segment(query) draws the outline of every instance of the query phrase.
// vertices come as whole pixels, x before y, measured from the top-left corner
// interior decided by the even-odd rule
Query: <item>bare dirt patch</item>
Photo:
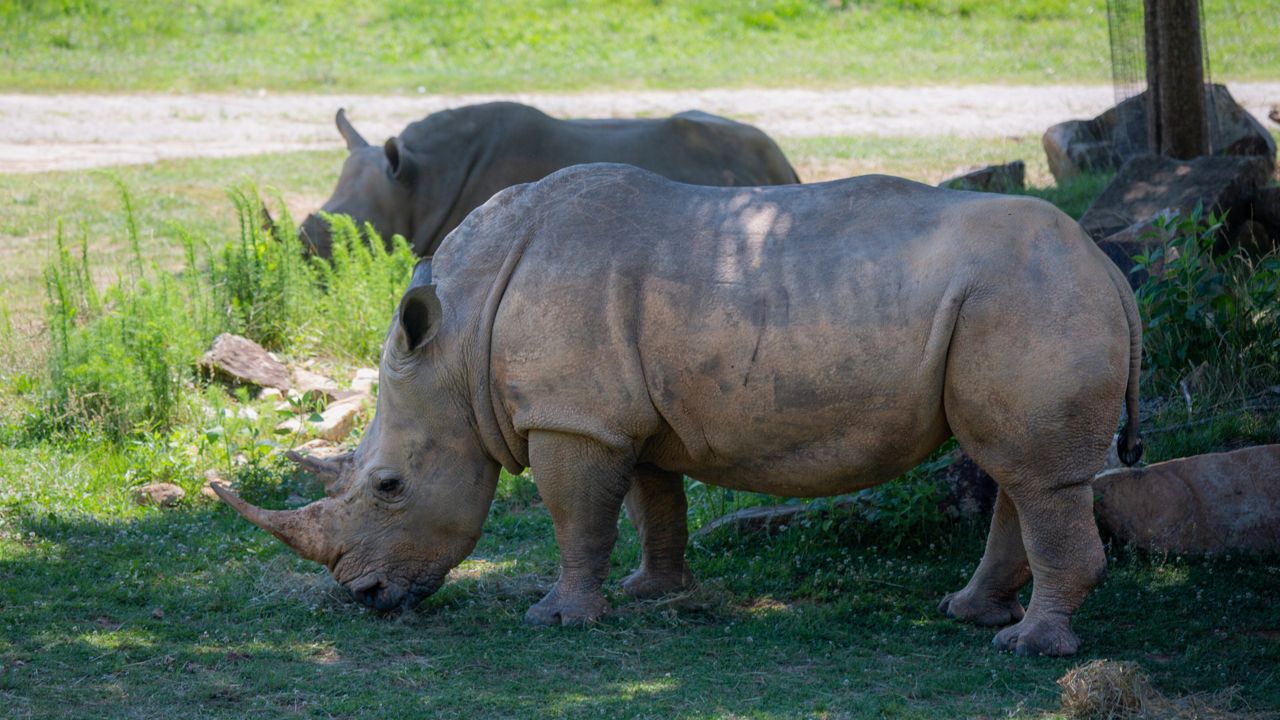
[[[343,106],[370,140],[393,136],[409,122],[444,108],[499,99],[523,101],[561,117],[614,117],[659,116],[694,108],[751,122],[779,137],[847,136],[851,135],[997,137],[1038,135],[1055,122],[1095,115],[1116,101],[1111,87],[1074,85],[1042,86],[973,85],[942,87],[871,87],[831,90],[803,89],[720,89],[689,91],[621,91],[562,94],[473,95],[416,95],[198,94],[189,95],[113,94],[0,95],[0,121],[6,129],[0,141],[0,173],[63,170],[149,162],[167,158],[228,156],[342,147],[332,123],[336,109]],[[1261,119],[1280,97],[1280,83],[1237,83],[1229,86],[1238,101]]]

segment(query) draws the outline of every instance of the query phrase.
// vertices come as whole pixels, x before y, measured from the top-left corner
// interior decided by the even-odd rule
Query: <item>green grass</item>
[[[1280,676],[1267,670],[1280,664],[1280,609],[1271,602],[1280,568],[1266,557],[1225,557],[1207,561],[1151,556],[1112,548],[1110,574],[1076,616],[1085,651],[1073,660],[1019,659],[990,649],[992,631],[949,622],[933,609],[942,594],[962,585],[981,553],[982,531],[965,525],[942,531],[912,548],[886,551],[876,531],[852,520],[828,529],[798,527],[774,538],[713,535],[693,545],[688,556],[703,589],[678,601],[649,603],[629,602],[615,588],[637,559],[635,534],[625,525],[609,585],[616,613],[591,629],[537,629],[522,624],[522,613],[555,578],[556,556],[549,517],[526,478],[505,479],[479,547],[445,588],[409,615],[385,619],[345,604],[324,569],[297,559],[273,539],[220,506],[201,499],[169,511],[134,507],[121,487],[119,472],[156,465],[154,455],[73,445],[0,450],[0,698],[9,717],[353,717],[375,711],[389,717],[1038,717],[1057,706],[1056,677],[1094,656],[1140,662],[1163,692],[1178,694],[1239,686],[1241,700],[1255,710],[1280,709]],[[266,501],[313,487],[286,476]]]
[[[273,3],[221,0],[135,2],[131,0],[12,0],[0,5],[0,89],[29,91],[82,90],[209,91],[263,87],[277,91],[462,92],[638,87],[815,86],[902,83],[1110,81],[1105,2],[1057,0],[587,0],[467,1],[283,0]],[[1206,3],[1209,50],[1215,76],[1226,80],[1276,79],[1280,65],[1273,39],[1280,34],[1280,15],[1267,0]]]

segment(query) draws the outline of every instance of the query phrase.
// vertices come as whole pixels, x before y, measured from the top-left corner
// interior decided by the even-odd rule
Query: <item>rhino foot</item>
[[[1022,605],[1015,596],[1004,599],[995,599],[979,596],[968,588],[946,595],[939,604],[938,610],[949,617],[981,626],[1004,626],[1022,620],[1025,613]]]
[[[638,599],[655,599],[676,592],[690,588],[696,583],[689,568],[685,566],[679,571],[664,573],[652,572],[642,567],[623,580],[622,587],[627,594]]]
[[[560,593],[558,583],[542,600],[530,607],[525,616],[526,622],[536,625],[550,625],[573,626],[594,623],[608,610],[608,603],[600,592],[589,594],[585,593],[572,595]]]
[[[1066,656],[1075,654],[1079,649],[1080,641],[1065,619],[1057,620],[1025,618],[1020,622],[998,632],[991,643],[1000,651],[1011,651],[1020,656]]]

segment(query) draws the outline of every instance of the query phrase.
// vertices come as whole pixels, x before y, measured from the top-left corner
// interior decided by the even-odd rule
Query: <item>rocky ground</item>
[[[1001,137],[1040,135],[1049,126],[1067,119],[1092,117],[1116,101],[1112,86],[1047,85],[1041,86],[973,85],[941,87],[870,87],[828,90],[804,89],[719,89],[692,91],[619,91],[565,94],[470,95],[285,95],[264,93],[171,95],[141,94],[66,94],[38,95],[0,94],[0,173],[64,170],[150,162],[166,158],[237,155],[340,147],[332,118],[337,108],[345,106],[359,129],[370,139],[395,135],[406,123],[443,108],[498,99],[519,100],[564,117],[659,116],[694,108],[751,122],[778,136],[840,136],[844,135]],[[1272,105],[1280,101],[1280,82],[1228,84],[1236,100],[1264,122]]]

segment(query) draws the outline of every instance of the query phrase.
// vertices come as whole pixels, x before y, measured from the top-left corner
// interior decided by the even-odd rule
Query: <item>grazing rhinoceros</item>
[[[623,585],[635,597],[658,596],[693,582],[684,558],[687,533],[682,474],[736,489],[803,497],[844,494],[893,479],[922,460],[951,435],[1000,485],[985,556],[968,586],[942,600],[941,611],[982,625],[1005,625],[994,644],[1024,654],[1070,654],[1079,646],[1069,618],[1104,572],[1105,560],[1092,512],[1090,479],[1103,464],[1124,400],[1129,417],[1119,449],[1128,463],[1141,453],[1136,420],[1141,330],[1133,296],[1123,276],[1072,219],[1038,199],[943,190],[879,175],[804,186],[740,189],[691,187],[624,165],[585,165],[501,193],[471,215],[415,273],[383,345],[377,415],[329,497],[293,511],[262,511],[219,487],[222,499],[305,557],[324,564],[359,600],[381,611],[411,605],[435,591],[478,542],[501,467],[516,473],[528,465],[553,519],[563,564],[558,582],[526,615],[534,624],[593,621],[607,610],[602,591],[623,499],[640,533],[643,561]],[[1016,593],[1034,576],[1034,591],[1025,615]]]
[[[360,225],[369,221],[383,238],[404,235],[418,255],[431,255],[443,240],[469,213],[503,188],[540,179],[553,172],[575,164],[598,162],[626,163],[656,172],[671,179],[696,185],[747,186],[799,183],[797,175],[775,142],[755,127],[694,110],[663,119],[606,120],[557,120],[534,108],[510,102],[494,102],[438,112],[412,124],[381,147],[368,144],[339,109],[335,122],[350,152],[333,195],[322,207],[323,212],[348,214]],[[331,240],[327,221],[313,213],[299,229],[310,248],[323,257],[329,255]]]

